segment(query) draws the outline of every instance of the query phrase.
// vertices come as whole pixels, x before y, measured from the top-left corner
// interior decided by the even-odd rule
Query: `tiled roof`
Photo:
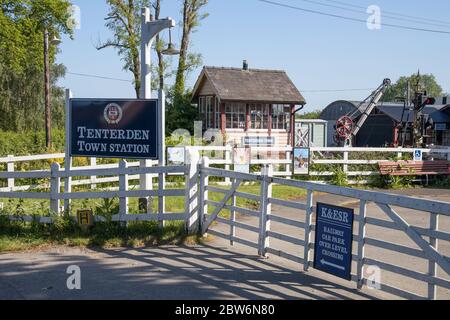
[[[291,104],[303,105],[307,103],[304,98],[292,82],[284,71],[251,69],[247,70],[235,68],[204,67],[195,87],[193,94],[194,99],[198,96],[201,85],[205,79],[210,82],[217,96],[223,101],[240,101],[263,102]]]

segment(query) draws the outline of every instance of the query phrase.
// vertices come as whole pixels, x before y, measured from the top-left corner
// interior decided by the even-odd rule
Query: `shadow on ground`
[[[354,289],[354,284],[350,283],[341,284],[330,282],[310,273],[300,272],[301,265],[290,265],[277,258],[263,259],[253,255],[247,255],[236,248],[214,247],[206,245],[192,247],[182,246],[169,246],[153,248],[131,249],[91,249],[57,248],[43,252],[0,255],[0,299],[188,299],[200,300],[213,299],[376,299],[376,297]],[[66,270],[69,265],[78,265],[81,269],[81,290],[69,291],[66,286],[68,275]]]

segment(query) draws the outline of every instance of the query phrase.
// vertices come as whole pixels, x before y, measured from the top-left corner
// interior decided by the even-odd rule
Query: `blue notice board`
[[[70,131],[70,155],[84,157],[115,158],[152,159],[158,159],[160,136],[158,100],[92,99],[71,99],[70,118],[71,122]]]
[[[354,210],[349,208],[340,207],[321,203],[317,203],[316,218],[315,246],[314,255],[314,268],[350,281],[351,279],[352,246],[353,238],[353,232]]]

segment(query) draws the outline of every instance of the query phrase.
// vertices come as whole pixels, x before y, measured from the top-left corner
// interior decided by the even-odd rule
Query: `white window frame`
[[[269,128],[270,104],[258,103],[252,103],[249,110],[250,116],[250,122],[249,129],[254,130],[268,130]],[[259,127],[255,126],[258,120],[259,119],[261,126]]]
[[[217,105],[213,105],[213,96],[200,96],[199,99],[199,111],[204,117],[203,125],[203,129],[217,128],[218,124],[216,123],[214,128],[213,125],[213,120],[217,115],[216,116],[217,109]]]
[[[245,130],[246,122],[246,104],[240,103],[226,103],[225,108],[226,125],[226,129],[235,130]]]

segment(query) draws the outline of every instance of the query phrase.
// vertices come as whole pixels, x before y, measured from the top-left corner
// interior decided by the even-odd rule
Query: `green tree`
[[[152,64],[152,88],[158,88],[162,90],[168,90],[165,86],[165,79],[172,76],[173,72],[171,69],[171,59],[168,57],[163,55],[163,50],[167,44],[159,34],[156,37],[153,47],[156,53],[157,59],[157,64]],[[161,4],[162,0],[156,0],[153,6],[156,20],[160,19],[161,11]]]
[[[63,33],[72,35],[72,31],[69,27],[70,23],[70,2],[61,0],[11,0],[5,1],[1,0],[0,5],[0,115],[0,130],[20,131],[29,130],[36,132],[43,129],[44,117],[35,116],[44,114],[43,99],[44,84],[43,49],[44,30],[47,29],[52,36],[60,37]],[[59,126],[64,125],[64,103],[63,90],[56,86],[56,81],[66,73],[63,65],[54,64],[58,50],[57,46],[52,46],[50,52],[53,97],[52,104],[55,121],[54,125]]]
[[[313,111],[307,112],[306,113],[299,115],[297,115],[297,118],[300,119],[319,119],[322,112],[322,110],[317,110]]]
[[[179,95],[183,95],[185,90],[185,80],[188,73],[197,67],[202,64],[201,55],[190,52],[189,51],[191,43],[191,34],[196,31],[196,28],[200,25],[200,21],[208,17],[208,13],[201,13],[201,10],[208,4],[208,0],[184,0],[182,12],[183,17],[182,24],[182,30],[183,30],[180,48],[180,53],[176,75],[176,78],[174,90],[175,98]]]
[[[112,48],[116,49],[124,64],[122,69],[132,72],[134,79],[133,81],[136,97],[139,98],[141,85],[140,56],[141,30],[141,8],[150,6],[150,0],[107,0],[110,9],[108,15],[105,19],[107,28],[113,32],[113,37],[105,42],[99,44],[96,49],[101,50],[107,48]]]
[[[438,97],[443,95],[443,91],[441,86],[437,82],[435,76],[432,74],[424,74],[419,76],[418,74],[414,74],[408,77],[404,76],[399,78],[395,84],[394,84],[388,89],[383,97],[382,101],[387,102],[391,102],[397,100],[395,99],[400,97],[407,98],[408,83],[409,81],[410,92],[410,96],[412,100],[414,96],[414,90],[416,86],[418,81],[420,86],[422,90],[426,90],[428,95],[432,97]]]
[[[175,91],[171,90],[168,97],[168,102],[166,105],[166,134],[169,135],[176,129],[184,129],[189,130],[192,134],[194,131],[194,121],[199,120],[199,116],[197,106],[192,103],[192,92],[189,90],[185,91],[182,95],[177,94],[176,98],[174,97]]]
[[[179,128],[193,128],[193,121],[197,116],[197,109],[191,104],[189,91],[185,87],[185,80],[188,74],[201,64],[201,55],[190,51],[192,33],[196,31],[200,21],[207,17],[207,13],[201,13],[202,8],[206,6],[209,0],[183,0],[182,7],[183,20],[181,24],[183,33],[181,41],[178,67],[174,72],[171,68],[170,59],[163,56],[162,51],[166,44],[161,37],[157,37],[154,46],[158,63],[152,65],[152,88],[158,88],[167,90],[167,127],[168,131]],[[134,76],[134,83],[137,97],[139,97],[140,87],[140,58],[139,54],[141,25],[140,8],[150,6],[150,0],[107,0],[110,7],[106,25],[113,33],[113,38],[99,45],[98,50],[111,47],[118,50],[119,55],[124,62],[124,69],[132,72]],[[155,19],[160,19],[162,0],[154,0],[153,5]],[[171,88],[166,86],[165,79],[176,73],[175,85]]]

